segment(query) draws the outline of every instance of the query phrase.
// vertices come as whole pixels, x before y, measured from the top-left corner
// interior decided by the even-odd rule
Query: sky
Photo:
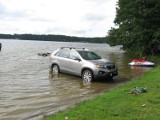
[[[0,33],[7,34],[47,34],[62,35],[82,37],[105,37],[110,29],[115,26],[113,22],[115,18],[116,12],[116,4],[118,0],[0,0]]]

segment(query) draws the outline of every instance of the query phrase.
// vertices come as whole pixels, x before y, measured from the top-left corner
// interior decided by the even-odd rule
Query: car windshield
[[[94,60],[101,59],[101,57],[95,53],[90,51],[78,51],[82,58],[86,60]]]

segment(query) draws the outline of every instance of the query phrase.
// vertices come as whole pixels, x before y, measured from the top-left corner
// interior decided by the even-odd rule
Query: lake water
[[[0,41],[2,44],[2,50],[0,53],[0,120],[23,120],[30,119],[38,115],[45,114],[49,112],[56,111],[60,110],[66,107],[74,104],[79,101],[111,89],[117,86],[125,83],[133,79],[142,75],[148,68],[132,68],[127,64],[133,59],[124,54],[124,51],[120,50],[121,46],[111,47],[106,44],[85,43],[63,42],[39,41],[11,40],[0,39]],[[48,52],[50,53],[56,49],[63,46],[74,47],[82,47],[87,48],[99,54],[103,57],[112,61],[116,62],[119,69],[119,73],[118,77],[116,77],[114,82],[108,81],[99,81],[93,82],[89,84],[84,84],[81,78],[79,77],[64,74],[60,74],[55,76],[49,73],[49,57],[38,56],[38,53],[44,53]]]

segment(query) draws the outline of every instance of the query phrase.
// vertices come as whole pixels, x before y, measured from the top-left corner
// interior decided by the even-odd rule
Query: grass
[[[152,120],[159,120],[160,118],[160,67],[156,67],[156,68],[146,72],[143,76],[131,82],[117,88],[109,92],[107,92],[92,99],[84,101],[79,103],[75,106],[71,108],[61,111],[58,112],[53,115],[44,117],[44,120],[96,120]],[[145,93],[131,94],[128,93],[135,87],[147,87],[147,92]]]

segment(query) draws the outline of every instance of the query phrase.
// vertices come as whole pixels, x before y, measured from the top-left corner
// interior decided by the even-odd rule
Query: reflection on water
[[[47,112],[56,110],[60,107],[62,107],[78,101],[84,98],[92,96],[111,89],[115,87],[120,84],[124,84],[125,82],[129,81],[133,78],[139,77],[141,75],[148,69],[146,68],[133,68],[127,65],[132,60],[122,52],[120,49],[121,46],[113,47],[108,46],[110,45],[104,44],[82,43],[53,42],[43,41],[32,41],[4,40],[0,40],[3,45],[2,51],[0,53],[0,120],[16,120],[20,119],[31,118],[34,116],[42,114]],[[49,53],[62,46],[71,47],[84,47],[89,49],[99,54],[103,57],[112,61],[116,62],[119,69],[119,73],[118,77],[115,77],[114,81],[98,81],[90,83],[84,83],[80,77],[73,76],[65,74],[58,74],[54,75],[49,72],[49,62],[48,57],[38,56],[38,53]]]
[[[73,91],[74,88],[74,92],[69,96],[81,96],[85,94],[93,92],[92,87],[90,87],[94,85],[90,83],[92,82],[87,82],[83,81],[80,77],[72,76],[67,74],[61,73],[57,74],[51,73],[49,73],[50,79],[53,83],[54,80],[54,85],[57,83],[55,82],[59,82],[61,84],[66,84],[64,85],[70,87],[66,89],[68,90],[66,92],[70,90]],[[75,82],[74,86],[71,86],[72,82]],[[77,83],[78,86],[75,86],[78,81],[78,85]],[[55,85],[57,86],[61,86],[62,85]]]

